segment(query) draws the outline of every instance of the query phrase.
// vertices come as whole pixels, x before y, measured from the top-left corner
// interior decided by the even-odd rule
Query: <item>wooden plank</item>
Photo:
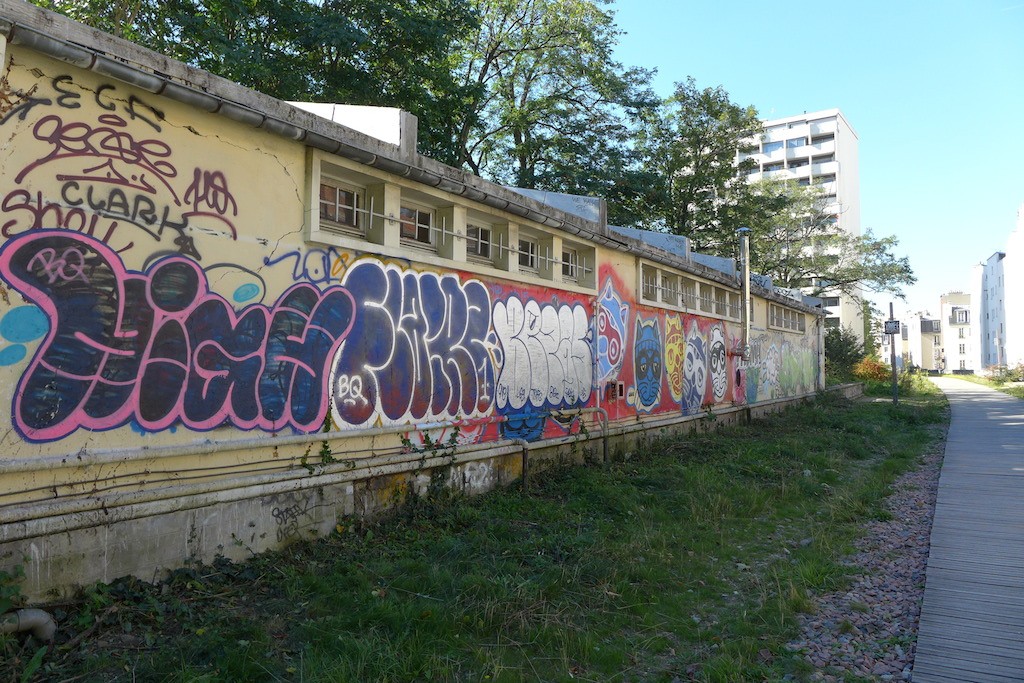
[[[950,402],[952,415],[937,495],[913,673],[914,683],[1011,683],[1024,683],[1024,451],[1024,402],[981,386],[941,377],[935,382],[945,391]]]

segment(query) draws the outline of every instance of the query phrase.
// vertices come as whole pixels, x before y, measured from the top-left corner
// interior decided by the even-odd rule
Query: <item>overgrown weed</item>
[[[390,517],[372,522],[340,521],[336,534],[237,564],[224,561],[178,570],[158,587],[130,579],[88,588],[76,602],[53,607],[62,625],[55,651],[41,664],[47,680],[76,675],[98,680],[311,681],[490,680],[637,680],[756,681],[808,676],[806,664],[783,646],[795,635],[797,614],[814,612],[814,594],[844,587],[854,570],[842,563],[865,521],[886,514],[883,502],[893,480],[934,443],[945,415],[941,396],[927,392],[908,395],[900,405],[827,397],[744,427],[723,427],[715,432],[653,441],[630,459],[601,468],[553,466],[537,472],[529,496],[512,487],[468,500],[440,486],[421,497],[407,496]],[[18,673],[9,660],[0,665],[0,676]]]

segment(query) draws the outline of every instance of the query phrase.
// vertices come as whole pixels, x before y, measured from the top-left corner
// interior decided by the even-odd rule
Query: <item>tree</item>
[[[865,357],[865,350],[857,335],[852,329],[835,327],[825,331],[824,342],[826,374],[832,381],[847,381],[852,377],[853,367]]]
[[[462,40],[478,23],[469,0],[209,0],[38,0],[37,4],[93,26],[125,37],[149,48],[280,99],[319,101],[400,107],[420,116],[422,144],[428,152],[446,147],[440,132],[465,95],[453,74],[452,44]]]
[[[750,159],[736,165],[737,151],[753,151],[751,143],[763,130],[754,107],[742,107],[733,103],[722,87],[699,89],[692,77],[676,85],[675,93],[652,115],[647,117],[639,141],[646,163],[657,172],[658,183],[652,197],[652,206],[643,226],[689,237],[695,250],[706,253],[733,256],[736,229],[750,222],[746,214],[759,207],[746,199],[748,192],[746,176],[754,168]]]
[[[457,164],[496,181],[521,187],[601,195],[637,169],[629,156],[630,124],[643,110],[654,106],[655,99],[648,86],[650,73],[639,69],[626,69],[610,56],[619,32],[611,14],[590,0],[474,0],[481,19],[480,28],[461,45],[457,53],[459,86],[466,96],[461,109],[453,111],[448,133],[457,154]]]
[[[750,185],[750,199],[771,208],[771,212],[758,218],[751,218],[749,225],[754,231],[751,241],[751,266],[754,271],[771,277],[775,285],[809,290],[812,295],[839,292],[856,301],[863,302],[863,290],[878,293],[888,293],[903,299],[903,286],[913,284],[916,280],[907,258],[894,256],[893,249],[899,244],[896,236],[876,237],[870,229],[858,236],[839,229],[837,215],[830,211],[818,188],[799,186],[790,181],[763,180]]]

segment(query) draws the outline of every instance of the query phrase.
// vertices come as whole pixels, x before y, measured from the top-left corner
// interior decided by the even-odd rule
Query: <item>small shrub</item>
[[[858,379],[864,381],[874,381],[883,382],[891,377],[891,367],[874,358],[869,357],[865,357],[853,365],[852,374]]]
[[[826,331],[824,341],[826,378],[829,384],[846,382],[851,378],[853,367],[865,357],[864,345],[850,328],[831,328]]]

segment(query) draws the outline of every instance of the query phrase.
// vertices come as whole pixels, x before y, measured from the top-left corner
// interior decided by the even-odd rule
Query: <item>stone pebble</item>
[[[799,615],[801,635],[786,646],[788,650],[800,653],[814,670],[810,680],[839,683],[851,674],[869,680],[910,682],[912,678],[918,624],[923,597],[931,528],[943,451],[941,443],[935,451],[923,456],[917,469],[906,473],[893,483],[886,505],[891,514],[891,520],[868,522],[853,554],[844,562],[860,571],[848,589],[814,596],[814,612]]]

